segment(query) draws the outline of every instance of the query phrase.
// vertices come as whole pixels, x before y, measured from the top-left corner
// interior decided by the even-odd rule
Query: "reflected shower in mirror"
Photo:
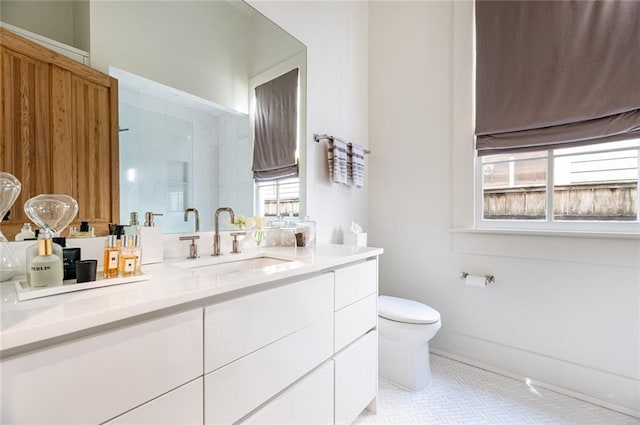
[[[114,68],[109,73],[119,80],[120,164],[120,196],[121,218],[129,217],[130,212],[137,211],[141,218],[146,211],[160,212],[164,215],[156,220],[166,234],[193,231],[194,224],[183,220],[185,208],[199,209],[201,229],[213,229],[213,213],[218,205],[230,206],[240,214],[251,215],[253,210],[253,182],[251,171],[252,146],[248,115],[129,73]]]

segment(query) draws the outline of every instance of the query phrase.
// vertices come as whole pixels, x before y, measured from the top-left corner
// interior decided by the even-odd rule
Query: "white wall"
[[[107,73],[110,65],[243,112],[248,110],[248,86],[249,19],[237,9],[224,2],[210,1],[183,2],[179,1],[111,1],[91,0],[90,16],[91,46],[91,66]]]
[[[221,206],[228,206],[232,207],[236,215],[251,216],[253,211],[254,185],[253,175],[251,170],[253,155],[253,149],[251,129],[248,115],[229,114],[218,117],[218,137],[219,141],[218,148],[218,171],[217,185],[218,201],[212,205]],[[213,216],[216,211],[212,210],[210,215],[211,229],[213,229]],[[206,188],[211,191],[212,187]]]
[[[251,30],[251,35],[250,44],[251,52],[249,56],[250,62],[249,71],[251,78],[268,70],[277,64],[305,51],[305,46],[297,40],[284,31],[275,29],[276,25],[272,22],[259,14],[255,14],[250,22]]]
[[[326,142],[318,144],[313,141],[312,133],[325,133],[369,147],[368,118],[368,2],[287,1],[283,2],[252,0],[248,2],[307,46],[307,119],[306,158],[307,212],[318,224],[318,241],[323,242],[342,242],[342,231],[349,228],[351,221],[356,220],[367,226],[368,213],[367,206],[368,190],[340,187],[328,183],[328,167],[326,161]]]
[[[243,112],[248,112],[248,81],[250,77],[304,50],[304,46],[289,37],[272,23],[257,14],[252,16],[224,1],[114,1],[92,0],[90,9],[91,55],[92,66],[105,72],[112,66],[122,69]]]
[[[468,232],[452,232],[451,228],[465,228],[473,225],[472,61],[472,10],[470,2],[429,2],[374,2],[370,4],[369,40],[370,48],[370,104],[371,166],[369,197],[370,244],[386,248],[380,263],[380,292],[412,298],[437,308],[442,314],[443,326],[432,342],[432,348],[489,367],[574,392],[580,397],[640,415],[640,241],[636,239]],[[467,288],[458,277],[461,271],[477,274],[494,273],[497,284],[487,289]]]
[[[7,23],[68,45],[85,50],[84,40],[80,40],[76,44],[75,35],[74,6],[74,1],[24,1],[4,0],[0,2],[0,12],[2,17],[2,21]],[[78,36],[82,35],[79,31]]]
[[[90,49],[90,1],[73,1],[73,21],[74,23],[73,28],[74,46],[80,49],[88,52]]]

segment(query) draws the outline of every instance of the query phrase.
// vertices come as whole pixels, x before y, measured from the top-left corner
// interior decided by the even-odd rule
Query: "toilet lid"
[[[406,299],[382,295],[380,295],[378,304],[379,316],[390,320],[407,323],[420,324],[429,324],[438,322],[441,318],[439,312],[431,307],[418,302]]]

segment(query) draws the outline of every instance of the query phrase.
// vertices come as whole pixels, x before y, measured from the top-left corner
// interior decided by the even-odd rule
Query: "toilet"
[[[406,299],[381,295],[378,304],[379,320],[378,324],[379,334],[379,376],[390,381],[395,384],[411,391],[419,391],[426,388],[432,381],[429,354],[429,342],[441,327],[441,318],[439,312],[431,307],[418,302]]]

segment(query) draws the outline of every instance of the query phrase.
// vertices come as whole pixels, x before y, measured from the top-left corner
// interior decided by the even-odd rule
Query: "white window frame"
[[[506,219],[492,219],[484,220],[483,215],[484,210],[483,171],[482,158],[475,154],[474,171],[475,180],[474,213],[475,228],[485,230],[495,229],[508,230],[552,231],[565,232],[588,233],[615,233],[640,234],[640,172],[637,190],[637,197],[638,203],[636,221],[561,220],[553,221],[554,156],[554,150],[550,148],[547,152],[546,206],[546,220]],[[597,151],[604,153],[630,149],[625,147],[624,149],[605,149]]]
[[[257,214],[260,209],[260,205],[261,201],[260,196],[260,187],[261,185],[265,186],[270,185],[274,186],[276,195],[275,199],[276,203],[276,215],[271,217],[289,217],[296,220],[302,217],[300,209],[300,178],[285,177],[285,178],[268,181],[255,182],[255,210]],[[284,215],[282,211],[280,211],[281,193],[281,186],[292,184],[297,182],[298,186],[298,215],[294,216]],[[266,217],[266,214],[260,214]]]

